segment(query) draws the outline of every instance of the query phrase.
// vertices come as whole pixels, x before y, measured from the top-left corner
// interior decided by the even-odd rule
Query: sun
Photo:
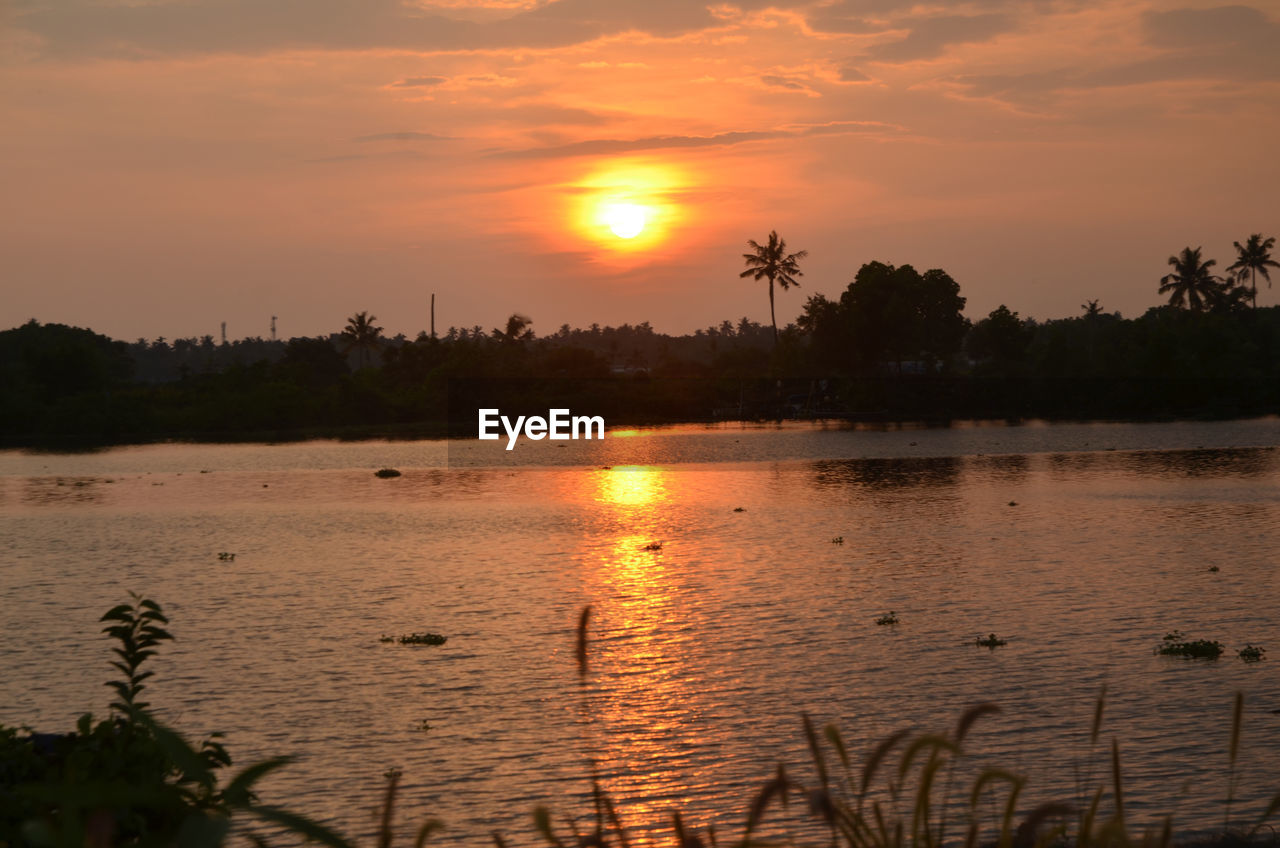
[[[681,198],[686,189],[687,179],[681,170],[671,164],[629,159],[598,163],[593,169],[565,185],[567,222],[572,233],[599,248],[594,256],[605,261],[641,261],[643,257],[662,255],[656,248],[668,242],[676,228],[688,222]]]
[[[614,234],[623,239],[632,239],[639,235],[644,229],[648,218],[648,210],[643,206],[632,203],[608,203],[602,205],[601,214],[603,219]]]

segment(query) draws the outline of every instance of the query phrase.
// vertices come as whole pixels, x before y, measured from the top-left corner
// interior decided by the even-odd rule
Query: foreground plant
[[[51,734],[0,725],[0,846],[57,846],[99,848],[117,845],[173,845],[216,846],[228,839],[233,815],[244,814],[335,848],[348,848],[347,842],[323,826],[280,808],[261,804],[252,790],[261,778],[290,761],[283,756],[248,766],[220,787],[219,778],[232,761],[216,732],[195,747],[157,720],[140,697],[153,673],[141,669],[162,642],[174,639],[160,605],[134,594],[131,603],[118,605],[103,615],[104,632],[117,642],[111,664],[124,678],[107,682],[116,695],[107,718],[95,723],[91,714],[82,715],[71,733]]]

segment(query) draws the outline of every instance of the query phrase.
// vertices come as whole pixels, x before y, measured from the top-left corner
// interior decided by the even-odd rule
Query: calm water
[[[684,429],[611,435],[602,445],[522,445],[521,459],[544,467],[466,468],[512,457],[435,442],[210,446],[160,445],[75,455],[0,452],[0,722],[66,729],[82,711],[105,712],[108,650],[96,618],[135,589],[163,603],[178,637],[156,661],[152,703],[188,737],[223,730],[238,765],[281,752],[298,756],[262,793],[361,836],[370,835],[384,771],[404,771],[399,817],[405,832],[430,815],[446,821],[441,840],[483,845],[494,828],[529,845],[534,805],[586,817],[592,761],[632,827],[656,839],[677,807],[689,821],[736,835],[749,800],[780,759],[809,779],[800,714],[838,724],[857,755],[896,729],[946,730],[967,705],[994,700],[1005,712],[980,723],[968,743],[977,764],[998,764],[1029,775],[1028,801],[1077,798],[1076,772],[1101,780],[1106,768],[1087,738],[1094,701],[1104,683],[1109,691],[1104,733],[1120,739],[1130,810],[1146,817],[1172,812],[1187,831],[1221,824],[1232,693],[1247,693],[1238,811],[1255,814],[1280,786],[1280,420],[1206,424],[977,426],[940,430],[849,430],[808,427]],[[1153,657],[1152,647],[1172,628],[1229,646],[1216,663]],[[593,604],[590,675],[579,683],[572,644],[577,612]],[[426,630],[447,634],[446,646],[414,648],[378,642],[378,636]],[[1247,642],[1269,648],[1270,659],[1247,665],[1234,656]],[[995,652],[973,646],[974,636],[995,631],[1009,642]],[[382,481],[371,470],[390,464],[405,475]],[[902,623],[880,628],[874,618],[893,609]]]

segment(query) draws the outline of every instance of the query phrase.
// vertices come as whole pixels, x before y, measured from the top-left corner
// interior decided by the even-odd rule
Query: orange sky
[[[437,292],[437,326],[500,326],[514,310],[531,315],[540,334],[572,325],[648,322],[675,333],[745,316],[768,323],[764,285],[737,278],[745,241],[778,229],[792,248],[809,250],[800,289],[779,295],[778,322],[791,321],[811,293],[838,294],[865,260],[945,268],[960,283],[974,319],[1000,304],[1040,319],[1078,314],[1087,298],[1132,317],[1154,304],[1166,257],[1189,244],[1230,265],[1233,242],[1256,232],[1280,236],[1280,3],[1086,2],[939,2],[914,5],[882,0],[702,4],[680,0],[11,0],[0,8],[0,274],[0,328],[36,319],[87,326],[120,338],[215,334],[224,320],[230,337],[267,334],[274,313],[283,337],[336,332],[356,310],[372,311],[390,334],[426,329],[430,292]],[[651,214],[645,232],[627,245],[588,221],[598,197],[642,197]],[[1259,294],[1260,306],[1280,303],[1279,281]]]

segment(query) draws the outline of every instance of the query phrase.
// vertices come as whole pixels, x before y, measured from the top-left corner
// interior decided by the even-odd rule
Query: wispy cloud
[[[1149,55],[1126,61],[1100,61],[1093,67],[1061,66],[1035,71],[961,75],[954,78],[968,96],[992,98],[1018,104],[1032,103],[1058,93],[1186,81],[1237,82],[1280,80],[1280,52],[1274,48],[1280,40],[1280,25],[1255,8],[1244,6],[1227,6],[1208,9],[1182,9],[1142,14],[1140,33],[1143,44],[1150,49]]]
[[[901,63],[939,57],[950,45],[983,42],[1014,29],[1015,21],[1010,15],[998,13],[975,15],[942,15],[909,22],[910,32],[901,39],[877,44],[868,49],[866,56],[875,61],[889,63]]]
[[[422,160],[431,158],[420,152],[412,150],[395,150],[373,153],[364,153],[346,154],[314,158],[303,160],[311,164],[330,164],[366,160]]]
[[[361,143],[391,141],[407,142],[452,140],[453,137],[424,132],[412,131],[400,131],[363,135],[351,139],[355,142]]]
[[[429,11],[401,0],[194,0],[110,5],[92,0],[60,0],[52,4],[27,1],[9,20],[18,27],[41,37],[49,53],[64,55],[166,55],[213,52],[260,53],[276,49],[400,49],[439,51],[517,48],[542,49],[574,45],[629,31],[671,37],[712,27],[718,22],[705,5],[681,0],[562,0],[479,22],[448,8]],[[757,5],[765,0],[747,0],[747,5]]]
[[[884,132],[899,132],[900,128],[886,123],[854,121],[837,121],[823,124],[797,125],[761,131],[734,131],[705,136],[674,135],[670,136],[655,136],[633,139],[596,139],[549,147],[489,151],[489,155],[496,158],[555,158],[617,154],[649,150],[685,148],[724,147],[753,142],[820,135]]]
[[[391,84],[391,87],[399,88],[428,87],[439,85],[447,81],[447,77],[437,76],[421,76],[419,77],[411,77],[403,79]]]

